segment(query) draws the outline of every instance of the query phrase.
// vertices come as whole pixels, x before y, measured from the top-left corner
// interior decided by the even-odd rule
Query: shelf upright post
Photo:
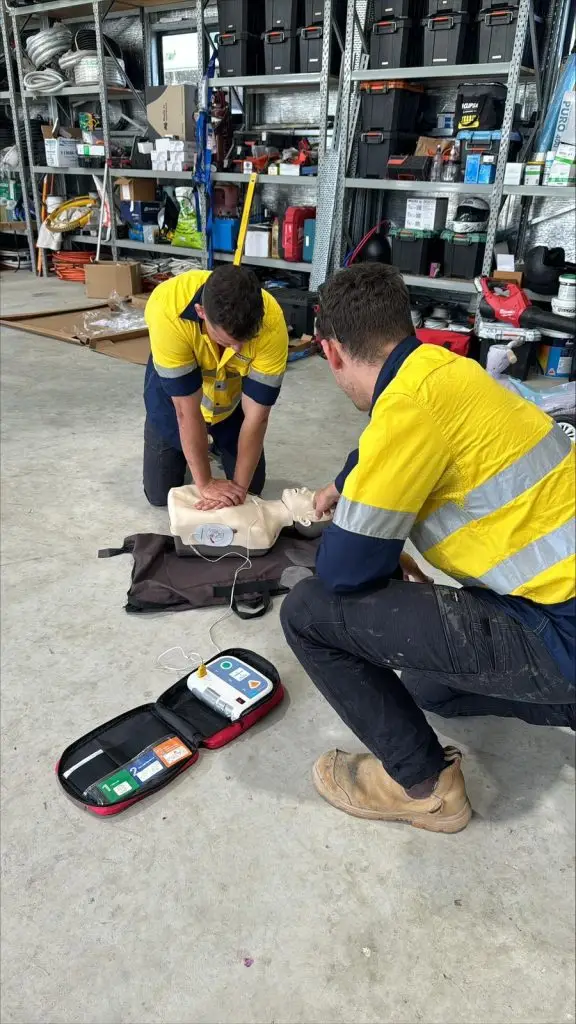
[[[28,195],[29,175],[33,178],[30,162],[27,167],[21,135],[20,120],[18,113],[17,90],[13,67],[10,55],[11,51],[6,12],[4,4],[0,1],[0,24],[10,98],[10,105],[14,130],[15,143],[18,156],[19,167],[18,172],[20,179],[22,191],[22,201],[25,215],[26,231],[30,255],[31,267],[34,274],[36,273],[36,253]],[[15,34],[16,27],[13,22],[12,28]]]
[[[111,148],[107,82],[106,78],[105,57],[106,53],[104,44],[102,26],[102,15],[101,0],[93,0],[92,5],[98,62],[100,71],[99,80],[99,94],[101,109],[102,129],[103,133],[106,161],[111,162]],[[107,175],[107,179],[105,191],[102,196],[102,202],[108,199],[110,215],[110,241],[113,260],[117,261],[118,255],[115,206],[114,204],[114,183],[111,175]]]
[[[484,259],[482,267],[482,276],[489,276],[492,269],[493,255],[504,187],[504,180],[517,92],[526,40],[532,0],[520,0],[519,5],[516,32],[507,81],[507,95],[504,112],[500,145],[496,169],[496,174],[490,202],[490,210]]]
[[[197,47],[197,81],[198,97],[200,98],[206,66],[205,61],[204,13],[206,0],[196,0],[196,25]],[[207,218],[207,200],[205,187],[203,184],[199,191],[199,199],[200,215],[202,223],[202,231],[204,238],[204,244],[201,256],[201,264],[204,269],[208,269],[208,251],[206,230]]]
[[[30,113],[24,85],[24,73],[22,43],[15,11],[10,12],[15,55],[17,65],[22,105],[22,113],[28,154],[30,181],[38,229],[40,229],[41,221],[41,198],[33,168],[34,160],[34,153],[30,122]],[[44,276],[48,276],[48,263],[45,249],[41,249],[41,263]]]

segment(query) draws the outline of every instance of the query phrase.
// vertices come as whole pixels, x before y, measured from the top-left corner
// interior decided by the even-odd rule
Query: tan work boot
[[[329,751],[318,759],[313,768],[313,781],[320,795],[335,807],[357,817],[406,822],[416,827],[437,832],[454,833],[466,828],[472,813],[466,792],[464,778],[460,768],[461,752],[449,746],[444,751],[448,764],[442,771],[431,795],[423,799],[412,799],[404,789],[388,775],[380,761],[372,754],[350,754],[337,750]]]

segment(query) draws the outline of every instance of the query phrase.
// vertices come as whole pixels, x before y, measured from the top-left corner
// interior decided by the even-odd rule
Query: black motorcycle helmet
[[[545,295],[554,295],[558,292],[559,280],[560,275],[565,272],[567,267],[564,249],[560,247],[550,248],[543,246],[538,246],[528,251],[525,257],[524,274],[524,283],[526,287],[537,293]]]

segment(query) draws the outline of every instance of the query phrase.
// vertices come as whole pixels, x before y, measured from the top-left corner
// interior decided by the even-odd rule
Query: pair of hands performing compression
[[[333,482],[315,493],[314,506],[318,518],[322,518],[322,515],[333,510],[336,505],[340,495]],[[428,583],[432,583],[433,579],[425,574],[414,559],[405,552],[400,555],[399,563],[403,573],[403,577],[405,582]]]

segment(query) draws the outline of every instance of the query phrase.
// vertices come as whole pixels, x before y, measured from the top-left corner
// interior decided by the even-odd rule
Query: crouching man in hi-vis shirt
[[[260,495],[265,482],[265,462],[263,446],[270,412],[278,397],[287,362],[288,334],[282,310],[272,295],[262,289],[254,272],[243,267],[225,266],[212,271],[189,271],[160,284],[149,297],[145,313],[150,335],[151,353],[145,375],[144,492],[152,505],[165,506],[170,488],[183,485],[187,464],[204,500],[198,507],[207,510],[242,504],[249,490]],[[212,437],[215,453],[220,456],[227,480],[213,479],[210,469],[208,431]]]
[[[471,815],[457,749],[441,747],[421,708],[445,715],[489,715],[515,717],[539,725],[575,725],[575,447],[557,425],[538,408],[504,389],[473,361],[413,338],[408,294],[400,275],[391,267],[370,263],[339,272],[320,291],[318,334],[335,379],[358,408],[370,412],[370,421],[339,478],[316,496],[317,513],[336,505],[333,523],[323,532],[315,576],[300,582],[284,601],[281,620],[290,646],[317,687],[372,753],[353,755],[334,750],[320,757],[313,770],[318,792],[339,809],[361,817],[404,821],[431,831],[455,832],[465,827]],[[462,588],[402,582],[402,571],[418,576],[417,566],[402,553],[408,536],[429,562],[462,584]]]

